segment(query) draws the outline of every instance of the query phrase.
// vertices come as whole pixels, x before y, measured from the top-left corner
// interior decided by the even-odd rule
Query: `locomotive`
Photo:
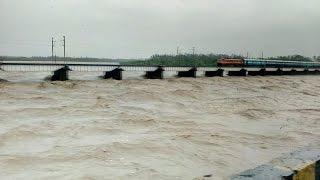
[[[220,67],[244,67],[263,68],[295,68],[314,69],[319,69],[320,67],[320,62],[316,62],[296,61],[292,61],[272,60],[252,59],[221,59],[217,61],[217,66]]]

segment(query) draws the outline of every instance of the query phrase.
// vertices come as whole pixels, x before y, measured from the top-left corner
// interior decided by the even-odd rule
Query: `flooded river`
[[[211,179],[224,179],[233,174],[265,163],[285,153],[310,145],[320,146],[320,76],[247,77],[226,77],[189,79],[185,78],[172,78],[161,80],[126,79],[122,81],[104,80],[95,79],[97,74],[72,73],[73,80],[66,82],[48,82],[41,80],[49,73],[8,73],[0,72],[0,78],[11,80],[8,82],[0,82],[0,176],[5,179],[63,179],[200,179],[205,175],[212,175]]]

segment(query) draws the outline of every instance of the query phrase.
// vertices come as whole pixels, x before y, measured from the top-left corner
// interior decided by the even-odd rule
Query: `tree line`
[[[240,55],[212,54],[196,54],[198,55],[190,54],[183,54],[179,55],[154,55],[149,58],[150,59],[145,60],[133,61],[128,61],[121,64],[128,65],[150,66],[178,66],[199,67],[213,67],[217,66],[217,61],[222,58],[228,58],[243,59],[247,58]],[[292,55],[290,56],[284,56],[272,57],[264,58],[264,59],[269,60],[273,60],[294,61],[312,61],[312,59],[308,57],[306,57],[299,55]]]

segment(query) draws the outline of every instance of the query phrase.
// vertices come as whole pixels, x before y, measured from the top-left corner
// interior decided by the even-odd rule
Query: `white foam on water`
[[[169,74],[170,78],[162,80],[145,80],[137,78],[139,73],[126,72],[124,81],[102,80],[97,77],[103,73],[88,73],[70,72],[71,81],[63,82],[51,82],[42,80],[48,73],[18,73],[0,72],[0,77],[12,82],[0,82],[0,176],[4,179],[27,179],[31,177],[37,177],[41,179],[84,179],[89,178],[102,179],[191,179],[212,173],[214,179],[221,179],[235,173],[261,165],[281,155],[311,144],[320,146],[320,95],[319,76],[248,77],[176,78]]]

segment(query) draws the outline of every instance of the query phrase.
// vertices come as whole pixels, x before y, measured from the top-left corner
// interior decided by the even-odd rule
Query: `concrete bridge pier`
[[[53,72],[53,76],[51,77],[51,81],[65,81],[69,80],[69,71],[73,71],[69,68],[70,67],[66,65],[65,67],[64,65],[64,67]]]
[[[294,69],[291,70],[291,75],[303,75],[304,74],[303,71],[299,71]]]
[[[266,71],[266,75],[280,76],[283,75],[283,70],[279,68],[275,71]]]
[[[276,75],[280,76],[285,74],[283,70],[279,68],[279,69],[276,70],[274,75]]]
[[[319,71],[315,70],[304,69],[303,71],[295,71],[293,70],[290,75],[316,75],[318,71],[318,74],[320,74]]]
[[[309,70],[308,73],[310,75],[320,75],[320,70],[311,70],[313,71]]]
[[[229,71],[228,74],[230,76],[247,76],[247,70],[246,69],[242,69],[239,71]]]
[[[188,71],[179,71],[178,73],[178,77],[191,77],[196,78],[196,75],[197,69],[198,68],[194,67]]]
[[[282,75],[297,75],[297,71],[294,69],[287,71],[283,71]]]
[[[310,73],[311,72],[307,69],[306,69],[302,71],[297,71],[296,70],[295,75],[309,75]]]
[[[206,77],[213,77],[218,76],[223,77],[224,75],[224,70],[223,69],[219,69],[216,71],[206,71],[205,74]]]
[[[248,75],[253,76],[265,76],[266,74],[266,69],[261,69],[258,71],[248,71]]]
[[[114,70],[105,72],[104,79],[109,79],[122,80],[122,71],[125,71],[121,68],[119,67],[115,69]]]
[[[163,79],[163,71],[165,71],[163,67],[161,66],[160,66],[154,71],[147,71],[145,77],[148,79]]]
[[[312,72],[307,69],[306,69],[300,73],[302,73],[302,75],[310,75],[311,73],[309,72]]]

